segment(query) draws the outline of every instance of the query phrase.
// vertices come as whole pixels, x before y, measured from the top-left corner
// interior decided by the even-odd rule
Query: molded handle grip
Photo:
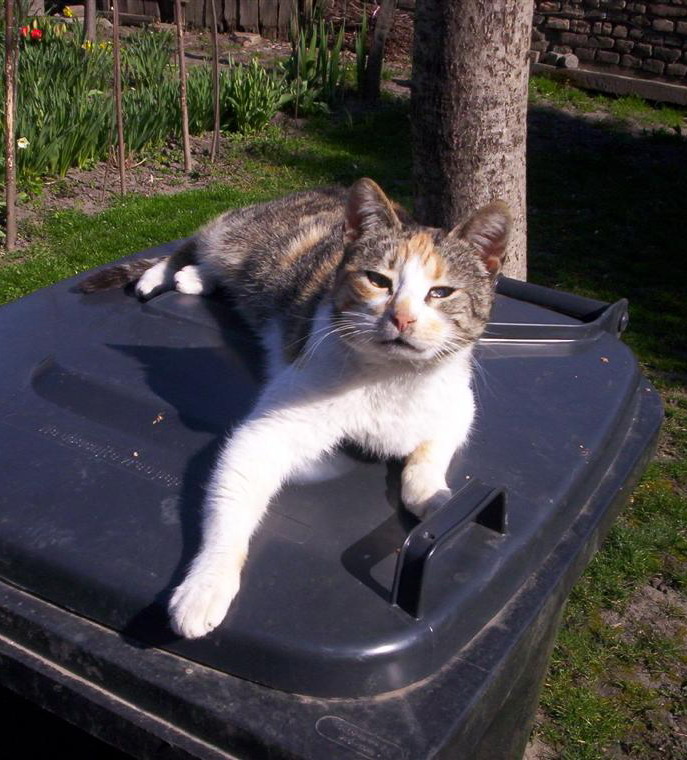
[[[474,521],[500,534],[506,533],[506,494],[504,489],[496,489],[473,479],[443,506],[415,527],[408,535],[397,559],[391,602],[417,618],[422,616],[423,588],[431,571],[432,558],[441,550],[442,545]]]
[[[496,292],[507,297],[544,307],[552,311],[580,320],[580,324],[489,323],[481,341],[488,342],[518,341],[527,342],[541,342],[572,341],[596,338],[605,332],[618,337],[625,329],[629,321],[627,300],[623,299],[611,304],[505,277],[500,275],[496,285]]]

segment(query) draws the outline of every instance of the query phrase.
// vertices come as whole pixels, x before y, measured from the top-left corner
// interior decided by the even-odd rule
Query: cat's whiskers
[[[472,372],[478,376],[481,382],[479,383],[473,383],[473,390],[477,398],[477,403],[481,405],[484,392],[488,393],[491,398],[495,398],[498,394],[497,389],[497,379],[491,376],[486,366],[479,361],[477,357],[473,354],[471,357],[471,366]]]
[[[350,324],[343,324],[332,327],[329,325],[325,329],[329,328],[325,334],[319,337],[315,343],[309,347],[297,361],[300,367],[304,366],[307,362],[311,360],[316,351],[328,337],[335,335],[343,337],[347,337],[350,332],[358,329],[357,326]]]
[[[466,345],[463,341],[453,338],[443,339],[442,344],[435,353],[433,358],[437,360],[443,359],[461,350]]]
[[[312,337],[321,333],[332,329],[333,321],[312,331],[306,335],[300,337],[295,340],[285,344],[285,348],[291,348],[298,345],[307,343]],[[343,320],[333,326],[338,327],[346,327],[349,323]]]

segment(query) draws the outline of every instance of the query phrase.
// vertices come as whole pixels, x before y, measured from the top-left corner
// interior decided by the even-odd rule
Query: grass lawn
[[[632,757],[687,757],[687,741],[675,737],[687,732],[687,652],[685,648],[685,615],[687,604],[687,310],[684,299],[687,264],[683,227],[687,214],[685,175],[687,141],[676,135],[659,134],[591,120],[582,112],[606,108],[616,120],[627,116],[596,100],[592,110],[534,86],[536,100],[531,109],[529,157],[529,279],[608,301],[629,297],[632,321],[625,338],[664,397],[666,417],[659,455],[571,598],[541,700],[537,733],[559,758]],[[407,105],[392,102],[377,114],[312,125],[290,137],[275,128],[259,137],[226,143],[224,159],[232,168],[232,180],[204,190],[153,198],[127,197],[94,218],[72,210],[53,213],[30,229],[32,244],[15,255],[0,256],[0,302],[16,298],[39,287],[142,248],[186,235],[219,211],[308,186],[349,182],[363,175],[373,176],[397,200],[409,202],[411,161]],[[637,611],[648,599],[660,612],[661,626]]]

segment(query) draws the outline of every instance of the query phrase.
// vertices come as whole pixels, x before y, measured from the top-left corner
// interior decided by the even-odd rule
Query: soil
[[[210,162],[211,134],[191,138],[192,172],[184,174],[182,147],[172,143],[161,149],[154,157],[127,161],[125,187],[127,193],[134,193],[146,196],[175,193],[191,189],[200,189],[232,175],[232,167],[221,154],[216,164]],[[95,214],[109,207],[122,194],[118,169],[113,161],[99,163],[91,169],[71,169],[66,177],[47,181],[40,195],[32,201],[18,206],[18,221],[30,231],[30,223],[51,211],[73,209],[88,214]],[[20,236],[19,247],[31,241]]]
[[[622,674],[622,681],[633,681],[655,693],[658,697],[655,708],[638,718],[638,728],[606,752],[606,756],[620,760],[648,760],[652,758],[665,758],[669,760],[684,760],[687,756],[687,598],[669,586],[659,577],[654,577],[650,583],[637,590],[622,614],[607,609],[602,612],[602,621],[620,632],[620,640],[630,645],[648,636],[661,637],[683,642],[681,654],[682,664],[670,673],[659,667],[651,669],[638,663]],[[555,760],[560,755],[535,733],[527,747],[523,760]],[[613,682],[603,684],[600,690],[603,695],[612,696],[620,691],[620,687]],[[544,715],[538,712],[534,725],[542,725],[545,721]]]
[[[649,636],[681,641],[682,665],[672,672],[665,672],[659,668],[649,670],[638,663],[625,676],[660,695],[659,705],[645,717],[647,732],[643,727],[641,735],[630,736],[616,748],[613,756],[620,758],[637,758],[657,757],[681,760],[687,757],[687,663],[687,598],[669,586],[661,577],[654,577],[651,582],[637,591],[621,614],[608,610],[603,611],[602,618],[607,625],[620,631],[620,639],[630,645],[639,638]],[[636,749],[636,745],[643,745],[641,750]]]

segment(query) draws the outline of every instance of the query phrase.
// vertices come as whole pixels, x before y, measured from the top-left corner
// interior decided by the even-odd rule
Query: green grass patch
[[[600,112],[605,113],[621,122],[637,122],[643,126],[678,130],[685,128],[687,109],[663,104],[654,105],[635,95],[613,96],[587,92],[567,82],[558,80],[541,73],[530,78],[530,102],[534,104],[555,106],[559,108],[571,109],[583,113]]]
[[[572,108],[584,112],[591,112],[597,110],[600,104],[599,98],[569,84],[543,75],[536,75],[530,78],[529,87],[530,102],[537,104],[545,103],[562,108]]]

